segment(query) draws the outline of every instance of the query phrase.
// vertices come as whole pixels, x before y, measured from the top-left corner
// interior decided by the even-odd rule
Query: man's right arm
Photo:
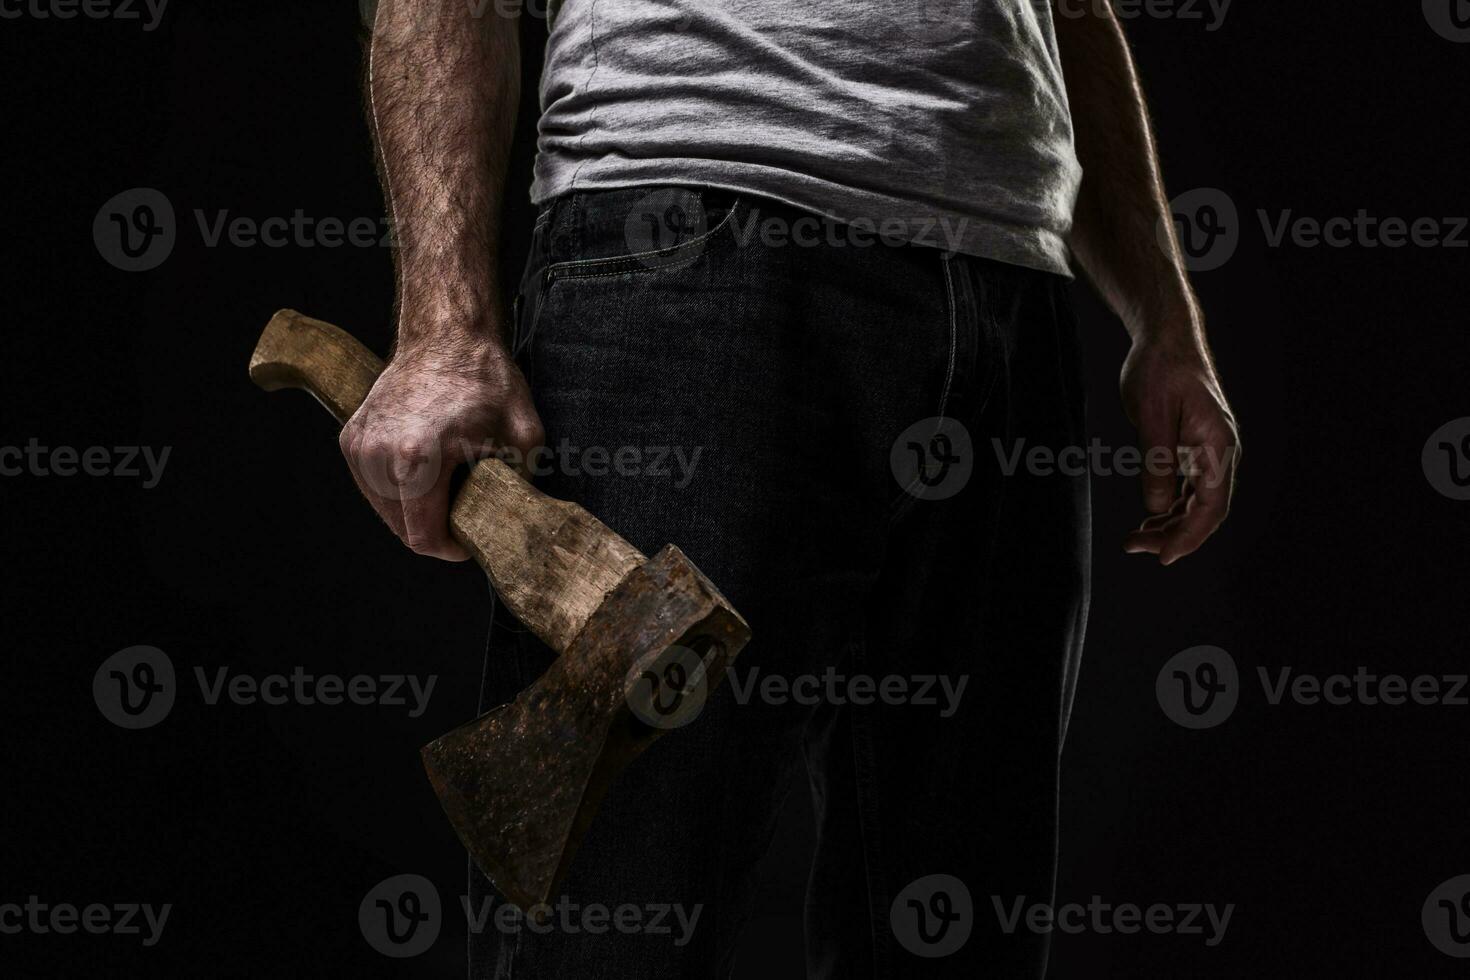
[[[393,356],[364,403],[343,429],[340,445],[361,491],[398,536],[415,552],[456,561],[469,557],[448,531],[449,482],[455,466],[506,449],[525,459],[544,436],[525,381],[511,357],[497,265],[503,187],[519,95],[518,21],[498,15],[494,5],[475,5],[456,0],[380,0],[369,55],[368,92],[378,159],[391,219],[397,232],[397,340]]]

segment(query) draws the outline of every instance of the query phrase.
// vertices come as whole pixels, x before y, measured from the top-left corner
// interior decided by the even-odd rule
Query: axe
[[[697,710],[750,637],[749,626],[709,580],[671,543],[649,559],[578,505],[547,497],[497,458],[476,463],[451,504],[449,523],[454,536],[484,569],[502,603],[558,656],[546,672],[514,700],[424,746],[421,755],[431,783],[455,830],[477,865],[505,897],[526,911],[547,902],[567,873],[575,851],[611,782],[628,763],[664,732]],[[343,423],[357,410],[384,364],[344,330],[285,309],[269,320],[249,364],[250,378],[265,391],[301,387]]]

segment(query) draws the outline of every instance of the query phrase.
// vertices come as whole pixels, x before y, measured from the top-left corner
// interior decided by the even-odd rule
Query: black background
[[[5,122],[4,445],[173,447],[158,487],[123,478],[4,477],[7,670],[0,901],[173,903],[173,913],[156,948],[124,936],[0,935],[0,971],[10,975],[260,975],[454,976],[462,973],[463,918],[452,914],[431,953],[390,961],[365,944],[356,920],[361,896],[386,875],[415,871],[434,879],[452,911],[464,889],[465,861],[417,763],[418,746],[473,715],[489,606],[480,574],[409,555],[358,500],[325,415],[301,395],[264,396],[244,374],[253,341],[273,310],[290,306],[343,325],[383,352],[390,331],[391,263],[387,248],[205,248],[192,212],[378,219],[382,211],[359,94],[361,22],[354,3],[177,2],[155,32],[118,20],[0,19]],[[1449,976],[1465,968],[1428,943],[1418,917],[1432,888],[1469,868],[1464,706],[1268,706],[1255,671],[1463,673],[1467,507],[1432,490],[1418,460],[1431,431],[1470,412],[1463,248],[1269,248],[1255,212],[1445,218],[1468,213],[1463,101],[1470,49],[1431,32],[1418,4],[1237,4],[1216,32],[1202,21],[1143,17],[1126,22],[1154,110],[1170,194],[1205,186],[1225,189],[1241,210],[1241,248],[1224,268],[1195,276],[1226,387],[1242,424],[1246,450],[1235,513],[1205,551],[1169,570],[1119,552],[1122,533],[1142,515],[1133,479],[1096,478],[1093,617],[1066,756],[1059,901],[1235,904],[1225,941],[1209,948],[1200,936],[1057,935],[1053,977]],[[261,674],[299,666],[317,673],[439,675],[430,709],[208,705],[196,694],[192,668]],[[805,798],[796,791],[736,976],[799,977]],[[110,653],[138,643],[166,650],[185,680],[178,704],[160,726],[134,733],[112,726],[92,703],[92,674]],[[1198,643],[1228,649],[1245,677],[1240,706],[1219,728],[1188,732],[1159,711],[1153,681],[1166,658]],[[163,190],[179,213],[179,244],[161,268],[130,275],[101,259],[90,229],[103,202],[133,186]],[[1079,285],[1088,349],[1092,433],[1113,446],[1131,440],[1115,391],[1125,335]],[[522,242],[526,209],[517,190],[509,240]]]

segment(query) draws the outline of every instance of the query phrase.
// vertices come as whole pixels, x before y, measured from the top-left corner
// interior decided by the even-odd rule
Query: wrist
[[[1197,346],[1204,334],[1203,312],[1186,282],[1182,287],[1163,290],[1127,311],[1123,318],[1125,327],[1134,342],[1165,346]]]
[[[417,334],[405,339],[401,334],[390,363],[403,370],[437,372],[448,371],[458,374],[479,374],[487,376],[498,376],[514,367],[514,361],[506,343],[497,337],[461,331],[453,334],[424,335]]]
[[[398,312],[396,349],[403,353],[421,353],[448,352],[492,358],[508,354],[508,336],[505,324],[506,316],[497,303],[485,298],[456,295],[439,294],[432,296],[421,295],[402,299]]]

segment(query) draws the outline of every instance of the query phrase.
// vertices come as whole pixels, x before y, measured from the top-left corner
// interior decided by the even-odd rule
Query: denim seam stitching
[[[609,272],[587,273],[578,273],[554,278],[553,282],[567,280],[586,280],[606,278],[615,278],[640,271],[636,266],[617,269]],[[643,267],[648,271],[656,271],[668,269],[686,268],[688,264],[677,264],[671,263],[667,265],[651,266]]]
[[[945,381],[942,388],[937,417],[942,423],[953,381],[957,354],[957,318],[955,297],[949,257],[941,253],[940,257],[944,274],[950,341]],[[918,482],[917,475],[914,480],[903,488],[890,507],[888,526],[892,526],[908,509],[915,499],[912,489]]]
[[[880,909],[886,908],[888,897],[883,885],[883,852],[880,815],[875,812],[872,787],[874,766],[872,748],[871,716],[865,712],[853,711],[851,725],[852,748],[854,763],[854,780],[858,796],[857,812],[868,904],[868,921],[875,977],[881,976],[880,967],[888,963],[890,948],[881,925],[882,915]],[[855,658],[861,660],[860,669],[867,669],[867,648],[864,640],[858,640],[854,645]]]
[[[950,259],[942,254],[941,258],[946,288],[950,337],[950,344],[947,370],[939,405],[938,417],[944,419],[954,375],[957,350],[958,329],[957,324],[956,305]]]
[[[650,258],[678,258],[686,252],[711,240],[731,222],[741,202],[737,199],[726,215],[717,225],[698,237],[675,246],[612,257],[572,260],[556,263],[548,267],[547,275],[553,277],[580,278],[591,278],[599,274],[592,272],[583,273],[582,269],[613,268],[613,275],[638,270],[618,267],[643,265],[649,269],[660,268],[664,266],[647,266],[642,260]]]

